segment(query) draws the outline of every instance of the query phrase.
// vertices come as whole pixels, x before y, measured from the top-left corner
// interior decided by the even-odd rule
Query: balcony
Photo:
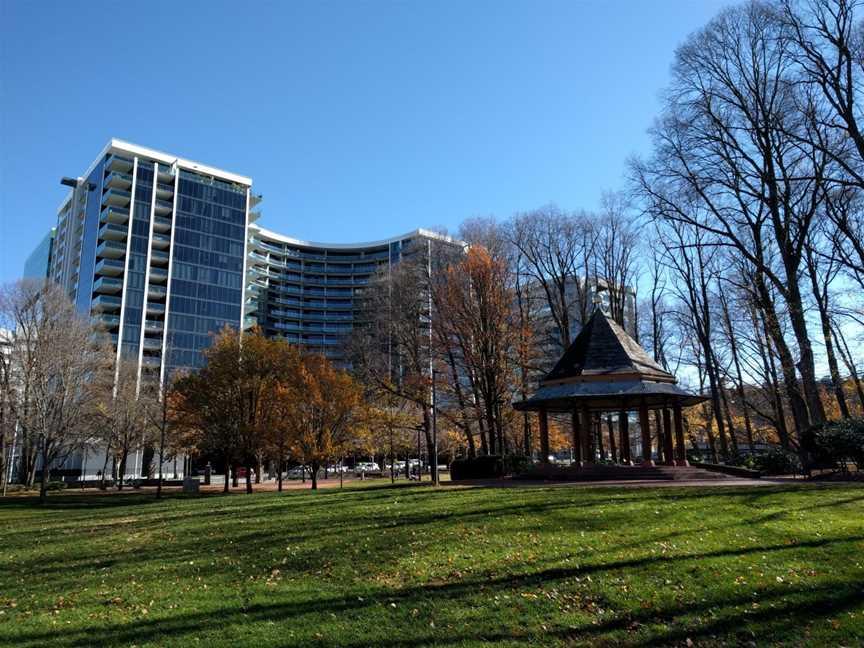
[[[171,214],[173,210],[173,205],[170,201],[161,200],[157,198],[155,202],[154,208],[154,212],[158,215],[164,215]]]
[[[157,356],[142,356],[142,366],[149,369],[158,369],[161,365],[161,358]]]
[[[169,261],[169,254],[166,250],[153,249],[151,252],[151,265],[167,265]]]
[[[131,175],[125,173],[113,172],[105,177],[104,184],[105,187],[127,190],[131,188],[133,179]]]
[[[93,323],[101,326],[109,331],[120,326],[120,319],[119,315],[106,314],[102,314],[97,316],[93,317]]]
[[[106,240],[97,247],[96,254],[97,258],[106,258],[117,259],[125,256],[126,250],[126,244],[110,240]]]
[[[156,194],[157,198],[165,200],[173,198],[174,192],[174,188],[173,184],[168,184],[160,182],[157,182],[156,189]]]
[[[104,223],[109,223],[123,224],[127,222],[129,217],[129,210],[128,208],[113,206],[108,206],[102,209],[100,217],[100,221]]]
[[[149,302],[148,300],[146,311],[148,315],[164,315],[165,311],[165,305],[161,303]]]
[[[102,240],[121,241],[125,240],[128,232],[127,226],[110,223],[104,223],[99,229],[99,238]]]
[[[143,347],[145,350],[154,351],[161,351],[162,347],[162,342],[161,338],[151,338],[145,337]]]
[[[109,277],[101,277],[93,284],[93,292],[98,293],[117,293],[121,291],[123,287],[123,281],[120,279]]]
[[[130,192],[122,189],[110,188],[103,194],[102,200],[102,204],[107,206],[110,205],[122,207],[128,206],[132,197]]]
[[[163,329],[164,322],[160,320],[154,320],[147,319],[145,322],[145,333],[161,333]]]
[[[125,270],[125,265],[123,261],[111,259],[103,259],[97,263],[95,267],[95,275],[112,276],[118,276],[123,274]]]
[[[173,183],[175,175],[174,174],[174,170],[172,167],[160,164],[158,168],[158,176],[157,181],[163,183]]]
[[[171,219],[163,216],[155,216],[153,225],[154,231],[162,233],[170,231],[172,223]]]
[[[121,298],[117,296],[100,295],[92,300],[92,309],[97,312],[116,311],[120,309],[121,305]]]
[[[132,171],[133,167],[133,162],[131,159],[115,154],[113,154],[106,160],[105,167],[107,171],[128,173]]]
[[[151,267],[150,272],[150,283],[163,283],[167,281],[168,275],[167,270],[162,268]]]
[[[171,238],[167,235],[154,232],[152,236],[152,244],[154,248],[166,249],[170,246]]]
[[[167,295],[167,291],[166,287],[154,285],[150,285],[148,288],[148,298],[152,300],[164,300]]]

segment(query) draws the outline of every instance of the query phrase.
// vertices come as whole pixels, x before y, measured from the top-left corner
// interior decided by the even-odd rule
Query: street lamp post
[[[432,456],[430,459],[430,464],[432,472],[432,482],[436,487],[439,483],[438,466],[438,449],[437,426],[437,408],[436,371],[433,367],[432,374]]]

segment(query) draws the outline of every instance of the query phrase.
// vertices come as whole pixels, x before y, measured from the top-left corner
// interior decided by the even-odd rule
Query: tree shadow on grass
[[[576,568],[546,570],[531,574],[492,579],[421,585],[401,589],[381,588],[372,592],[353,592],[339,596],[320,596],[293,602],[225,606],[216,610],[178,614],[166,619],[151,618],[134,620],[108,627],[69,630],[61,634],[51,631],[24,632],[15,637],[18,648],[35,648],[50,644],[57,647],[112,646],[148,641],[182,643],[215,629],[264,623],[285,624],[284,628],[292,628],[306,617],[318,620],[314,627],[321,628],[331,616],[346,614],[355,619],[364,614],[372,614],[397,599],[401,608],[434,604],[439,617],[438,630],[419,627],[408,636],[350,637],[338,642],[346,648],[382,648],[450,645],[466,642],[524,641],[528,646],[557,640],[567,644],[578,641],[603,641],[617,644],[650,646],[675,644],[688,638],[723,637],[740,640],[745,625],[758,627],[760,633],[781,632],[780,638],[800,640],[800,630],[813,622],[862,605],[861,586],[839,581],[812,586],[776,586],[759,593],[759,608],[742,617],[737,608],[750,608],[754,600],[748,590],[731,596],[717,596],[695,602],[678,602],[664,606],[622,610],[607,618],[565,627],[555,627],[552,622],[535,620],[535,627],[525,627],[522,632],[490,632],[489,627],[477,627],[469,632],[444,629],[450,613],[456,621],[460,610],[481,605],[490,592],[547,585],[597,569]],[[604,569],[632,567],[634,560],[604,565]],[[306,639],[302,645],[331,645],[322,640]],[[648,630],[641,636],[632,634],[647,626]],[[771,551],[774,547],[761,547],[754,551]],[[726,553],[712,552],[692,559]],[[358,628],[366,627],[358,621]]]

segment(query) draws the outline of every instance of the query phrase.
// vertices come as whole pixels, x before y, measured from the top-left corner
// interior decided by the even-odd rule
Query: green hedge
[[[805,432],[803,445],[805,449],[811,456],[815,466],[840,468],[844,469],[848,462],[854,463],[860,467],[864,464],[864,420],[858,419],[851,419],[822,424],[813,427]]]
[[[511,455],[500,456],[496,455],[485,455],[474,458],[466,458],[454,460],[450,465],[451,479],[456,480],[497,478],[521,472],[527,469],[530,463],[527,457]]]

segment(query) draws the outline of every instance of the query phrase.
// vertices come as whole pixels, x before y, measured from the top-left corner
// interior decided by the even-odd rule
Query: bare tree
[[[510,225],[510,239],[523,258],[522,268],[529,279],[545,297],[557,334],[561,351],[566,350],[576,333],[575,324],[581,326],[590,316],[589,284],[591,277],[591,267],[597,236],[592,218],[586,213],[566,213],[553,206],[515,216]],[[578,316],[579,322],[572,322],[574,312]]]
[[[31,484],[37,470],[41,473],[40,500],[44,501],[52,470],[61,466],[72,453],[82,447],[96,414],[94,405],[100,392],[110,381],[113,357],[106,339],[98,334],[89,321],[80,316],[73,305],[58,287],[44,282],[23,281],[4,289],[0,298],[0,309],[9,340],[8,357],[10,379],[3,384],[7,392],[4,398],[25,441],[24,477]]]
[[[753,3],[721,12],[707,27],[690,38],[678,51],[673,69],[674,80],[666,96],[664,115],[653,131],[656,155],[649,161],[633,165],[638,187],[656,215],[708,232],[717,239],[716,243],[731,248],[753,267],[756,282],[768,281],[782,298],[797,346],[799,358],[781,357],[788,392],[797,393],[796,366],[800,373],[805,408],[793,399],[793,410],[799,433],[812,422],[825,420],[815,375],[814,358],[799,281],[805,244],[821,206],[828,156],[824,151],[806,144],[807,123],[799,109],[801,102],[791,35],[772,5]],[[782,350],[786,342],[779,338],[779,328],[771,322],[769,328],[775,348]],[[776,253],[776,264],[765,252],[773,249]]]

